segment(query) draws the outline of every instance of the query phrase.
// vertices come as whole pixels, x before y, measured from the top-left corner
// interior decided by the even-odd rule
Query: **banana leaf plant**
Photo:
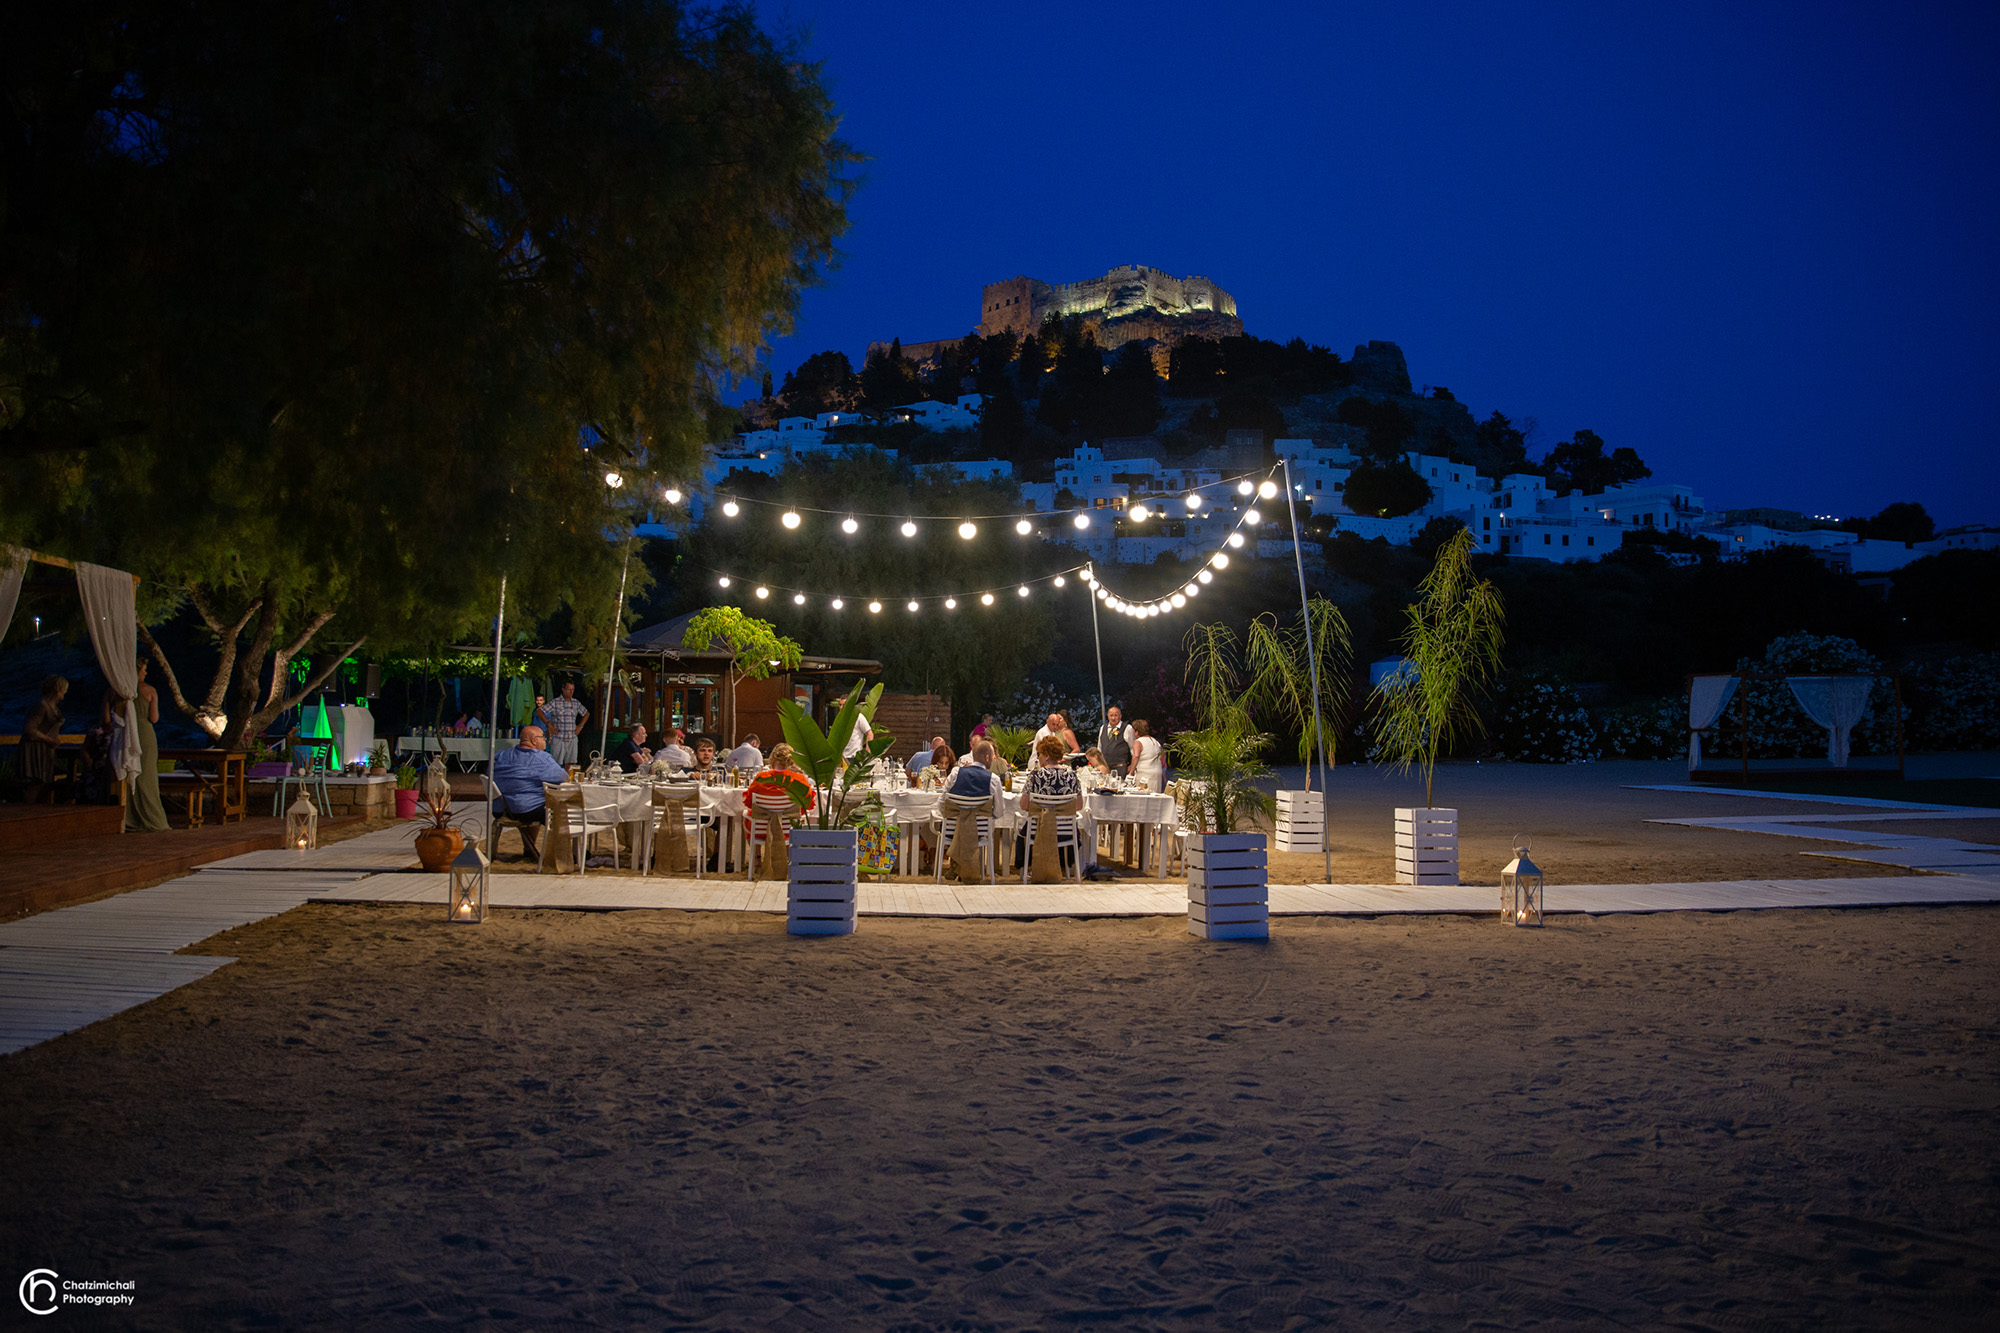
[[[859,717],[872,720],[884,689],[879,683],[864,696],[858,682],[843,701],[826,732],[793,699],[778,700],[781,725],[787,742],[793,748],[795,760],[812,785],[794,778],[778,777],[803,815],[811,807],[813,786],[823,794],[818,811],[819,827],[823,830],[841,826],[846,794],[857,776],[871,772],[875,761],[886,755],[895,742],[892,734],[876,731],[848,762],[844,756]]]

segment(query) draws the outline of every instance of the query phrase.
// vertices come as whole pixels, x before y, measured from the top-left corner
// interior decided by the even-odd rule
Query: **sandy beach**
[[[8,1252],[70,1271],[138,1280],[135,1326],[338,1328],[420,1326],[902,1329],[1444,1327],[1908,1328],[1982,1326],[2000,1284],[1999,914],[1983,907],[1556,918],[1540,933],[1467,918],[1286,919],[1267,944],[1202,945],[1177,920],[965,922],[870,919],[848,939],[795,940],[769,915],[501,912],[481,929],[451,928],[424,909],[314,905],[198,945],[242,960],[199,984],[0,1062]]]

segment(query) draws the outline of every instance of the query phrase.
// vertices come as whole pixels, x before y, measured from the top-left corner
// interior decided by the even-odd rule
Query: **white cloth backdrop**
[[[122,752],[112,757],[115,777],[128,780],[137,776],[141,766],[141,748],[136,722],[136,692],[137,684],[135,584],[131,573],[78,561],[76,571],[79,591],[100,668],[112,688],[127,701]]]
[[[1701,733],[1713,726],[1728,704],[1738,684],[1738,678],[1732,675],[1696,675],[1691,679],[1689,704],[1690,748],[1689,756],[1690,770],[1701,762]]]
[[[1786,681],[1799,704],[1814,722],[1829,730],[1828,759],[1834,767],[1846,767],[1849,757],[1851,730],[1866,714],[1874,678],[1865,676],[1787,676]]]
[[[0,548],[5,562],[0,568],[0,638],[4,638],[16,607],[26,568],[28,552],[21,548]]]

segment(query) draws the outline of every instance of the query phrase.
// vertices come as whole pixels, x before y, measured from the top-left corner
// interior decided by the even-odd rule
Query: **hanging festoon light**
[[[1258,486],[1258,495],[1267,500],[1273,498],[1278,494],[1279,488],[1274,481],[1267,479]]]
[[[1073,525],[1079,530],[1087,530],[1090,526],[1090,519],[1088,514],[1080,511],[1075,516],[1073,520]]]
[[[981,600],[982,605],[989,606],[994,605],[995,599],[991,592],[982,593]]]
[[[900,531],[902,536],[906,538],[913,538],[917,535],[918,527],[913,521],[905,520],[901,525]]]
[[[740,514],[740,506],[737,501],[732,498],[725,501],[721,507],[723,514],[727,517],[734,518]]]
[[[907,602],[907,610],[912,613],[918,612],[920,605],[918,601],[913,599]]]
[[[1033,530],[1033,524],[1028,520],[1024,518],[1017,521],[1015,527],[1017,534],[1024,536],[1030,535]]]
[[[726,589],[731,586],[731,579],[726,575],[720,575],[717,581],[718,587]]]
[[[1226,553],[1218,551],[1211,557],[1210,564],[1216,569],[1226,569],[1229,563],[1229,557]]]
[[[1515,857],[1501,871],[1501,914],[1503,919],[1518,927],[1540,927],[1543,923],[1544,875],[1528,856],[1531,841],[1527,835],[1517,835],[1514,844]]]
[[[1255,507],[1246,510],[1244,514],[1244,521],[1253,528],[1260,525],[1262,521],[1260,513]]]
[[[286,844],[294,850],[301,853],[317,847],[318,810],[302,790],[296,801],[288,808],[286,816]]]
[[[1055,575],[1052,581],[1052,586],[1056,588],[1061,588],[1066,586],[1066,580],[1064,576],[1060,575]]]
[[[872,613],[879,614],[882,609],[882,604],[878,601],[870,601],[868,604],[868,610]]]
[[[1255,484],[1251,481],[1246,479],[1238,483],[1237,490],[1238,494],[1246,497],[1252,495],[1255,490]]]
[[[804,593],[795,593],[792,599],[795,605],[805,606],[807,599]]]
[[[963,539],[968,541],[974,539],[978,531],[976,525],[970,521],[964,521],[957,527],[958,535]]]
[[[801,515],[794,510],[788,510],[781,515],[781,523],[787,530],[794,530],[798,528],[802,521]]]
[[[1236,548],[1241,548],[1245,543],[1245,538],[1241,532],[1231,532],[1226,540],[1229,547]]]
[[[755,596],[760,600],[769,598],[769,589],[765,586],[760,585],[755,588]]]
[[[1030,589],[1028,585],[1024,584],[1017,587],[1017,592],[1018,596],[1025,598],[1030,595]]]
[[[1203,497],[1197,492],[1189,492],[1185,498],[1184,503],[1186,508],[1191,512],[1199,510],[1203,503]]]
[[[682,493],[677,487],[669,486],[664,489],[662,496],[664,502],[670,505],[678,505],[683,498]]]
[[[1196,578],[1199,583],[1205,585],[1213,581],[1213,575],[1211,571],[1207,569],[1203,569],[1197,573]]]
[[[468,844],[451,862],[449,872],[448,921],[464,924],[480,924],[486,919],[489,866],[487,858],[474,841]]]
[[[623,476],[616,471],[607,471],[604,478],[606,486],[615,490],[623,486]]]
[[[1129,515],[1132,521],[1141,522],[1146,521],[1150,515],[1149,507],[1143,503],[1134,503],[1129,510]]]
[[[1187,599],[1185,595],[1181,593],[1176,593],[1171,596],[1170,601],[1174,608],[1179,609],[1185,607]]]
[[[831,609],[838,611],[844,609],[844,600],[839,597],[833,597],[830,603]]]
[[[952,610],[956,608],[957,604],[956,599],[952,597],[947,597],[943,604],[946,610]]]
[[[848,535],[853,535],[857,533],[859,529],[859,523],[855,518],[851,516],[843,520],[841,527],[844,533]]]

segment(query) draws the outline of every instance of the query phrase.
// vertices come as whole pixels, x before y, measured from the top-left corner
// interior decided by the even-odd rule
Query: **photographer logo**
[[[51,1269],[36,1269],[23,1276],[19,1286],[19,1296],[23,1305],[32,1315],[51,1315],[58,1309],[57,1274]]]

